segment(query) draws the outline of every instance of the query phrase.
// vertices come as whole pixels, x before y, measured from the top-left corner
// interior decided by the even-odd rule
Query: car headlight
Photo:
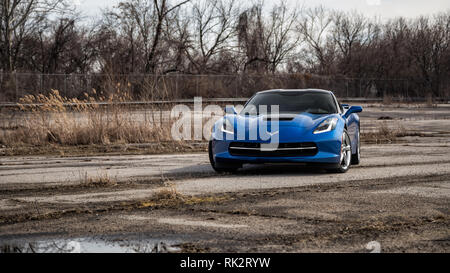
[[[232,124],[228,119],[224,118],[223,121],[222,128],[221,126],[221,131],[226,133],[229,134],[234,134],[234,128]]]
[[[332,131],[336,128],[338,120],[338,118],[334,118],[328,118],[321,123],[316,129],[314,132],[314,134],[318,134]]]

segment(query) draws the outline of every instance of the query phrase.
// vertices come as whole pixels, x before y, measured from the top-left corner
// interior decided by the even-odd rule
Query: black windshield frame
[[[337,101],[335,97],[331,92],[313,91],[275,91],[273,92],[268,92],[258,93],[254,96],[245,104],[244,108],[239,115],[259,115],[260,107],[258,106],[265,105],[267,106],[268,115],[271,111],[271,106],[275,105],[279,105],[279,114],[294,114],[307,113],[320,115],[339,114],[340,110],[338,105],[336,105]],[[256,105],[256,114],[254,109]]]

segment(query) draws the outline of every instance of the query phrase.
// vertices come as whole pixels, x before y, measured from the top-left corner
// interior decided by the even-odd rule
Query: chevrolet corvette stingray
[[[209,145],[209,159],[214,170],[218,172],[234,172],[245,164],[286,163],[300,163],[317,164],[332,172],[343,173],[347,172],[351,165],[357,165],[360,161],[360,120],[357,113],[362,112],[362,107],[356,106],[341,105],[331,91],[312,89],[305,90],[270,90],[257,93],[247,102],[241,112],[237,113],[234,107],[227,107],[225,116],[217,121],[213,127],[211,139]]]

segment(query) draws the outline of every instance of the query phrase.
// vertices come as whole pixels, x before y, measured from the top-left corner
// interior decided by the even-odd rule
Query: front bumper
[[[336,164],[340,163],[341,141],[341,136],[336,136],[333,134],[328,134],[329,138],[325,139],[318,139],[314,141],[312,139],[299,141],[297,143],[315,143],[317,150],[314,155],[300,156],[275,156],[267,154],[267,152],[256,156],[233,155],[230,151],[230,143],[236,143],[236,141],[220,140],[212,139],[212,152],[216,163],[234,163],[243,164],[248,163],[252,164],[271,163],[313,163]],[[244,143],[261,143],[263,142],[251,141],[240,141]],[[275,155],[278,152],[274,151]]]

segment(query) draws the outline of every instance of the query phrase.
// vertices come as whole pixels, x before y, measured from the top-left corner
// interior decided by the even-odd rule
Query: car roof
[[[280,92],[311,92],[324,93],[333,94],[333,92],[328,90],[316,89],[271,89],[273,90],[269,90],[258,92],[256,93],[259,94],[271,93]]]

